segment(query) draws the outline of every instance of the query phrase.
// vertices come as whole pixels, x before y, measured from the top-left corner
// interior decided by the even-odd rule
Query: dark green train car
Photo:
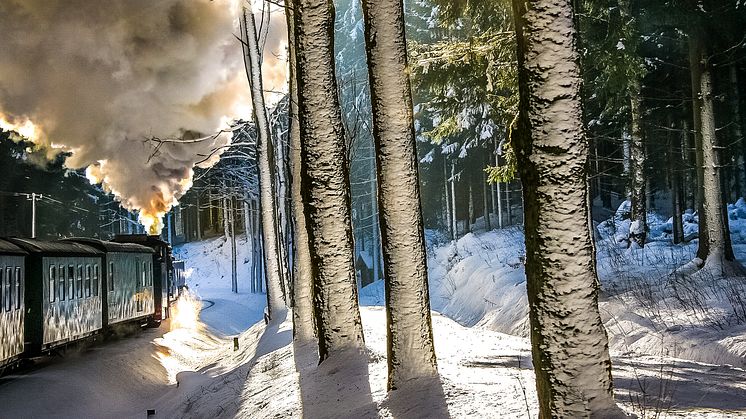
[[[11,242],[20,247],[28,253],[25,265],[26,274],[25,299],[26,312],[25,325],[25,351],[31,355],[39,353],[91,335],[101,330],[103,325],[102,320],[101,278],[103,253],[95,248],[71,242],[51,242],[33,239],[10,238]]]
[[[25,258],[27,253],[17,246],[5,240],[0,240],[0,369],[17,360],[24,351],[24,318]]]
[[[142,235],[119,235],[114,237],[113,241],[119,243],[133,243],[142,245],[153,249],[152,259],[153,277],[154,301],[155,308],[153,320],[156,324],[170,316],[170,303],[175,300],[176,296],[174,292],[173,271],[173,261],[171,255],[171,249],[168,243],[162,240],[157,236]]]
[[[139,322],[143,323],[152,322],[155,311],[154,291],[153,258],[155,252],[152,248],[132,243],[118,243],[86,238],[73,238],[62,241],[78,243],[95,248],[103,253],[102,275],[105,291],[101,294],[103,298],[103,318],[105,327],[128,322]]]

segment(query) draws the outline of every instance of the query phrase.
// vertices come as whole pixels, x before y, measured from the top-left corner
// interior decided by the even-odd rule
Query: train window
[[[153,275],[152,262],[148,262],[148,286],[152,286],[153,284]]]
[[[75,269],[74,265],[68,265],[67,270],[68,293],[68,300],[71,300],[75,298]]]
[[[12,289],[11,291],[12,278],[12,274],[13,270],[12,267],[6,267],[5,274],[4,284],[5,296],[4,302],[6,311],[10,311],[11,307]]]
[[[56,298],[57,286],[57,269],[55,265],[49,266],[49,302],[55,302]]]
[[[82,298],[84,294],[83,293],[83,265],[78,265],[77,267],[76,288],[77,293],[76,294],[78,298]]]
[[[65,269],[64,265],[59,265],[58,276],[59,274],[58,292],[60,302],[65,300]]]
[[[16,266],[15,273],[15,289],[16,293],[15,298],[15,306],[16,310],[20,309],[21,305],[21,268]],[[54,288],[54,284],[52,284],[52,288]]]
[[[93,267],[93,275],[92,292],[94,296],[98,296],[99,284],[99,266],[100,265],[96,264]]]
[[[142,275],[142,280],[141,278],[142,285],[144,288],[147,284],[147,275],[148,277],[147,270],[147,262],[143,262],[142,264],[143,268]]]
[[[91,282],[92,270],[91,265],[87,264],[85,268],[85,296],[90,298],[91,294]]]
[[[136,272],[135,278],[136,284],[139,288],[140,282],[139,284],[140,278],[140,264],[136,262],[135,264]]]
[[[4,301],[4,268],[3,270],[1,266],[0,268],[0,312],[2,312],[3,305]]]
[[[110,291],[114,291],[114,262],[110,262],[109,264],[108,275],[108,290]]]

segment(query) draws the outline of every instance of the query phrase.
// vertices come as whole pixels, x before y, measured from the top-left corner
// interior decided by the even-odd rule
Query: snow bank
[[[231,254],[230,245],[222,236],[200,242],[187,243],[174,248],[175,257],[185,261],[185,267],[188,274],[187,283],[190,290],[200,298],[205,300],[205,309],[201,314],[201,321],[223,335],[237,334],[246,330],[263,316],[263,311],[266,305],[266,294],[250,292],[251,276],[251,246],[244,235],[238,235],[237,240],[238,293],[231,293]]]
[[[597,260],[602,289],[600,307],[609,335],[612,352],[617,355],[633,353],[646,356],[673,356],[701,362],[746,366],[744,327],[746,304],[739,303],[739,295],[746,294],[746,281],[740,278],[720,279],[702,276],[691,279],[671,278],[671,271],[693,259],[698,240],[680,245],[671,245],[671,221],[651,213],[648,218],[650,226],[649,243],[643,248],[626,246],[631,222],[617,217],[598,226]],[[524,252],[524,236],[519,228],[468,234],[455,242],[435,243],[437,236],[432,233],[426,235],[429,241],[429,266],[431,305],[434,310],[465,325],[524,337],[528,337],[528,309],[523,262]],[[746,221],[738,214],[746,214],[746,203],[742,200],[730,207],[732,236],[737,257],[746,263]],[[383,305],[383,283],[369,285],[361,291],[361,303],[368,305]],[[690,211],[683,215],[686,232],[696,231],[697,216]]]

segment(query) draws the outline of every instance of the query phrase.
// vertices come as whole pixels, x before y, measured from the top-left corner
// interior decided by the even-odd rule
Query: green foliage
[[[419,138],[442,147],[442,153],[452,159],[465,157],[473,150],[491,150],[493,141],[506,142],[502,134],[517,112],[517,72],[515,52],[515,39],[510,8],[505,2],[485,1],[450,1],[435,0],[428,2],[418,0],[412,8],[415,22],[420,25],[427,24],[436,29],[429,37],[409,38],[409,59],[418,109],[416,113]],[[428,16],[423,10],[434,11]],[[506,175],[516,172],[513,167]]]

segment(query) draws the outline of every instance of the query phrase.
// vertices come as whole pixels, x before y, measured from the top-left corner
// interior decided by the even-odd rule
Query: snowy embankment
[[[388,418],[516,418],[537,416],[537,406],[527,329],[527,305],[522,261],[523,235],[517,228],[465,236],[456,243],[438,242],[429,234],[432,307],[434,334],[441,381],[420,381],[391,393],[386,392],[386,348],[382,282],[361,290],[362,316],[368,354],[318,363],[314,346],[293,345],[291,321],[265,326],[261,319],[267,296],[248,293],[249,271],[244,259],[248,250],[239,238],[239,295],[230,292],[228,247],[222,237],[176,248],[191,272],[188,285],[203,298],[201,312],[188,301],[172,322],[164,322],[162,327],[48,360],[42,368],[0,382],[1,413],[17,417],[144,417],[146,409],[155,409],[157,418],[379,417]],[[659,239],[642,249],[623,249],[603,227],[598,256],[605,294],[601,306],[611,338],[617,399],[625,409],[645,417],[663,414],[669,417],[738,417],[746,414],[746,374],[736,361],[743,361],[744,329],[727,316],[729,304],[713,284],[706,287],[710,300],[694,298],[680,289],[679,296],[664,284],[668,268],[691,258],[696,245],[673,246]],[[737,254],[746,255],[744,240],[737,238],[745,225],[739,220],[732,222]],[[655,221],[653,231],[664,231],[666,227]],[[708,301],[697,306],[686,301]],[[651,284],[640,287],[640,278]]]
[[[239,235],[236,240],[237,248],[238,294],[233,293],[230,286],[231,276],[231,268],[230,264],[231,254],[230,246],[222,236],[199,242],[194,242],[175,247],[174,252],[176,258],[186,261],[187,283],[190,291],[200,298],[205,300],[205,307],[215,305],[208,310],[204,310],[201,315],[203,321],[217,331],[227,335],[243,332],[263,317],[263,311],[266,304],[266,294],[251,294],[250,289],[250,250],[250,245],[246,240],[245,235]]]

